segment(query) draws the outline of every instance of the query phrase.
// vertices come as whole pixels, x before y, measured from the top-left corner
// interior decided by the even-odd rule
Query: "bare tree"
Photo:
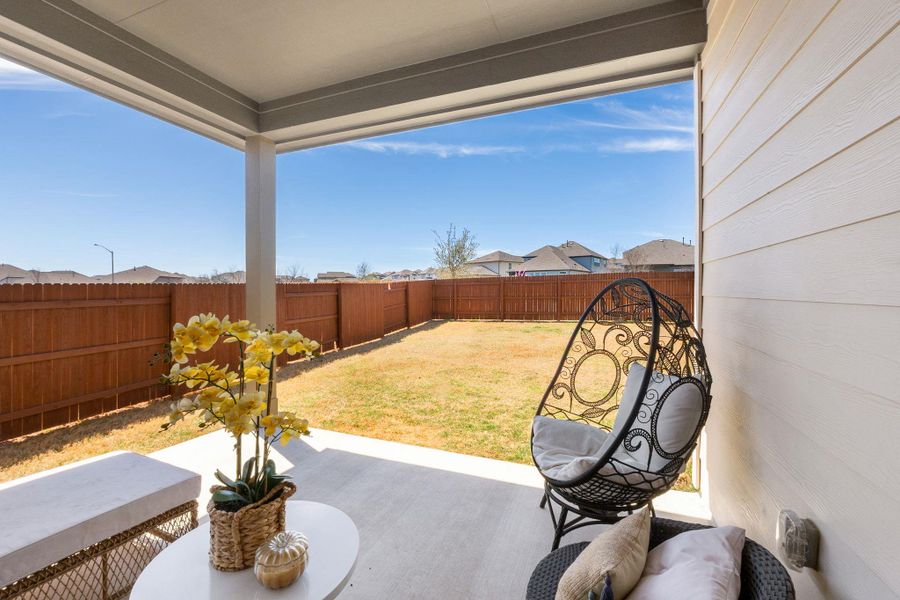
[[[243,271],[238,271],[236,267],[232,266],[229,271],[221,272],[214,268],[210,277],[210,281],[217,283],[244,283],[245,279],[245,275]]]
[[[279,277],[282,280],[286,282],[295,282],[308,280],[308,277],[306,273],[298,264],[295,263],[283,269]]]
[[[474,236],[465,228],[458,234],[455,225],[451,224],[443,237],[433,230],[435,238],[434,254],[437,266],[447,272],[452,279],[461,275],[467,262],[475,258],[478,246]]]
[[[366,278],[370,273],[370,268],[367,262],[363,261],[357,265],[355,272],[356,277],[361,280]]]
[[[647,270],[646,262],[646,256],[642,250],[636,248],[631,250],[624,252],[624,257],[627,268],[627,270],[632,272],[645,271]]]
[[[622,251],[622,245],[617,242],[610,246],[609,251],[612,258],[619,258]]]

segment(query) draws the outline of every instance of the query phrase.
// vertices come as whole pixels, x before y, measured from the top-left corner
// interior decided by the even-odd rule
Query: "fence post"
[[[452,278],[452,285],[451,294],[452,316],[453,320],[458,320],[458,305],[457,290],[456,279]]]
[[[561,283],[561,276],[557,276],[556,285],[556,320],[557,322],[561,320]]]
[[[410,327],[410,288],[412,281],[407,282],[405,289],[405,318],[406,328],[409,329]]]
[[[336,296],[337,330],[336,341],[337,349],[343,349],[343,336],[342,332],[343,326],[342,301],[342,289],[341,282],[335,282],[336,288]]]
[[[500,278],[499,295],[499,317],[500,321],[505,321],[505,279],[501,274]]]

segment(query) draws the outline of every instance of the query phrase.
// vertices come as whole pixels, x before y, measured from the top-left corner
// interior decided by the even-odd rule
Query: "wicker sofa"
[[[114,452],[0,485],[0,511],[4,529],[0,537],[0,600],[80,600],[95,599],[112,600],[126,597],[142,569],[167,545],[197,526],[197,499],[201,484],[200,475],[148,457],[129,452]]]
[[[747,539],[742,553],[740,600],[795,600],[795,594],[791,579],[783,565],[766,549],[752,540]],[[553,600],[560,579],[566,570],[588,544],[584,542],[564,546],[552,552],[540,561],[531,576],[527,589],[526,600]],[[664,541],[684,531],[708,528],[706,526],[659,518],[653,518],[649,545],[652,549]]]

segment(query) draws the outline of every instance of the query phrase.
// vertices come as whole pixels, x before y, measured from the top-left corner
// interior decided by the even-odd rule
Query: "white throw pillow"
[[[626,600],[668,600],[674,598],[682,598],[694,600],[738,600],[740,592],[741,557],[745,539],[744,529],[729,526],[683,532],[662,543],[648,553],[642,577]]]
[[[673,453],[683,448],[691,439],[702,413],[703,395],[698,382],[681,384],[667,397],[659,415],[657,426],[657,440],[664,451]],[[649,438],[651,432],[651,417],[658,401],[672,385],[679,381],[680,377],[667,375],[656,371],[652,373],[645,396],[639,400],[638,394],[647,367],[639,363],[633,363],[630,368],[612,431],[613,437],[625,428],[625,423],[636,402],[641,401],[643,405],[629,430],[640,429],[646,431]],[[651,450],[650,443],[645,439],[636,436],[632,443],[639,447],[632,452],[620,447],[612,457],[638,469],[658,472],[670,461]]]
[[[600,598],[609,597],[615,600],[623,600],[640,578],[647,556],[651,521],[649,511],[645,508],[623,519],[596,537],[581,553],[561,577],[554,600],[587,600],[589,591],[593,591]],[[607,583],[611,589],[606,591]]]
[[[570,481],[582,475],[593,468],[603,450],[608,437],[608,431],[583,423],[542,416],[536,416],[533,421],[533,454],[538,467],[547,477],[562,481]]]

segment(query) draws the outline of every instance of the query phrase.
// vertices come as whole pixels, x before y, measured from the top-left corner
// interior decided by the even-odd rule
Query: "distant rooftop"
[[[470,264],[492,263],[499,262],[524,262],[524,258],[522,257],[498,250],[474,259],[467,262]]]
[[[8,264],[0,264],[0,284],[32,284],[39,283],[58,284],[91,283],[94,281],[89,277],[81,273],[70,270],[57,270],[51,271],[29,270],[24,269]]]
[[[115,273],[115,283],[130,283],[134,284],[153,283],[186,283],[194,281],[194,278],[184,274],[165,271],[145,265],[124,270]],[[93,283],[110,283],[113,278],[109,275],[100,275],[91,278]]]
[[[568,240],[556,247],[563,252],[565,256],[572,258],[573,257],[596,257],[605,259],[606,257],[588,248],[579,242]],[[539,251],[543,249],[542,248],[523,255],[525,257],[531,257],[536,256]]]
[[[694,264],[694,256],[695,246],[675,240],[669,239],[658,239],[635,247],[622,253],[625,261],[628,265],[671,265],[678,266]]]
[[[572,271],[589,273],[589,270],[569,257],[565,253],[560,247],[548,245],[534,251],[534,252],[528,255],[534,257],[515,268],[516,271],[523,272],[552,271]]]

